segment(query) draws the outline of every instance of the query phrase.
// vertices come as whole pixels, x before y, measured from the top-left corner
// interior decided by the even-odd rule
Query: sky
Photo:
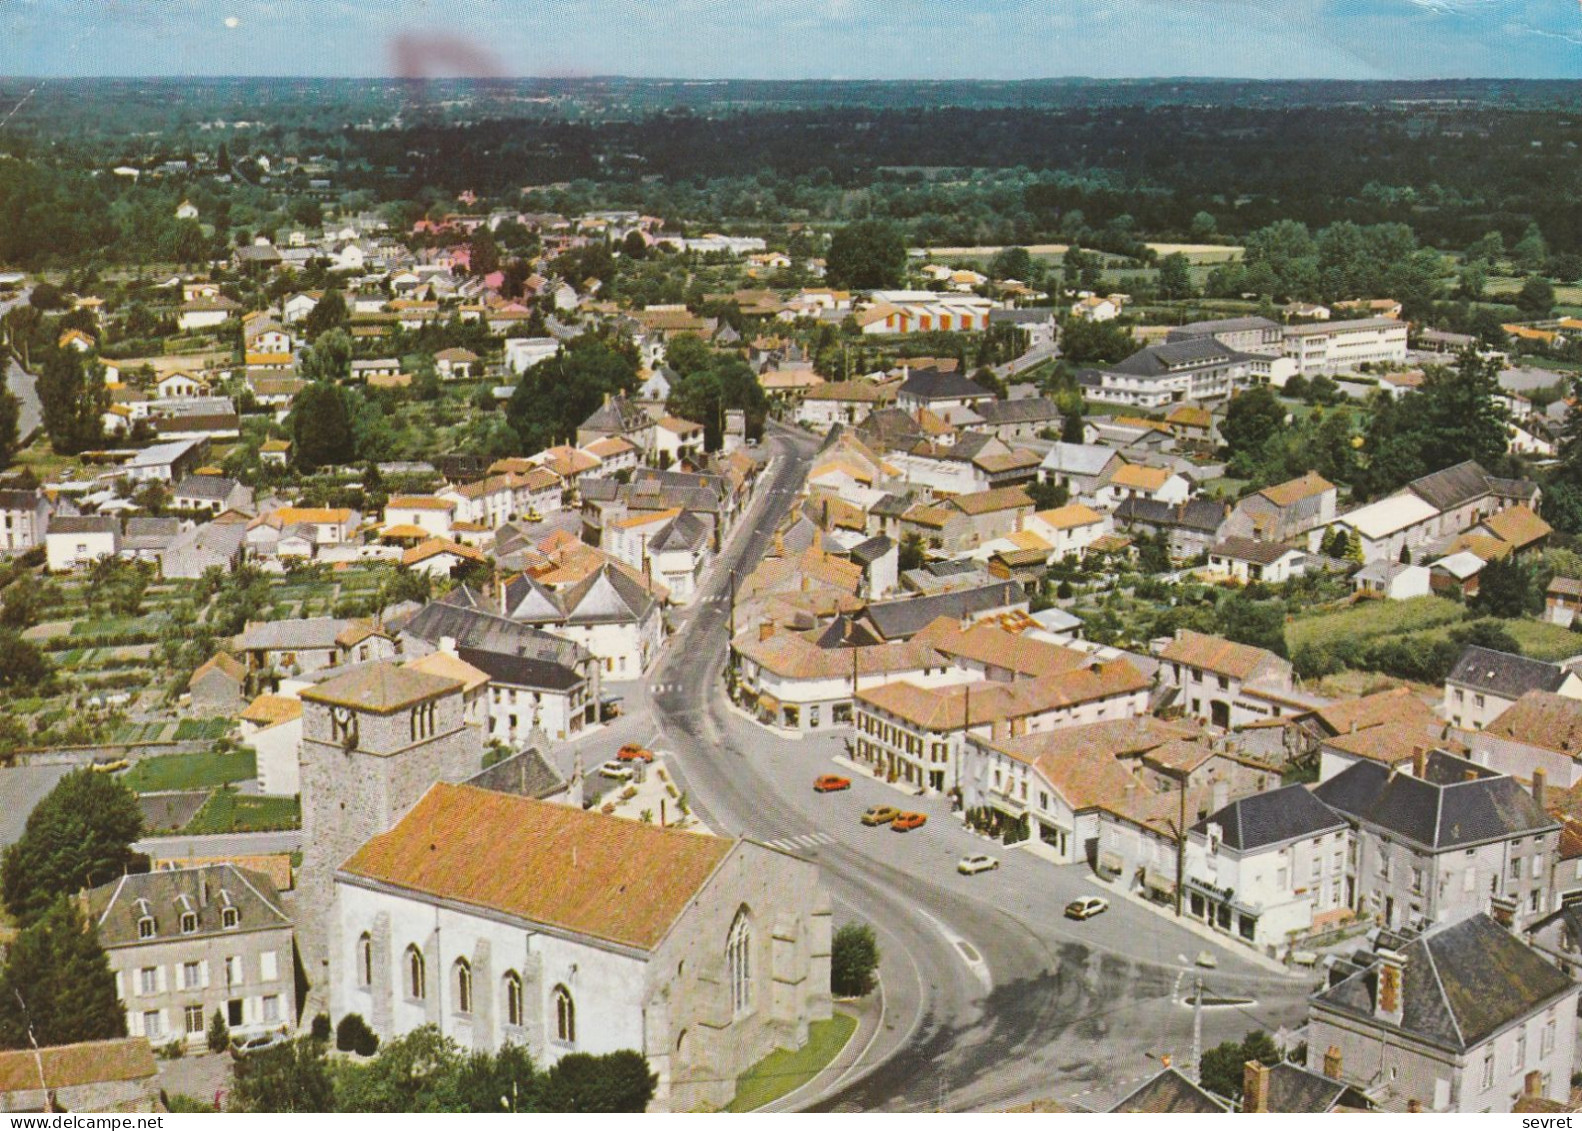
[[[1582,78],[1582,0],[0,0],[0,76],[389,75],[557,76],[616,75],[684,78],[895,79],[1202,76],[1256,78]]]

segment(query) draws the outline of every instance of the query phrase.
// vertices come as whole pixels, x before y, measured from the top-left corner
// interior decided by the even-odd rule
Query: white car
[[[976,854],[964,857],[957,863],[957,871],[964,875],[972,875],[999,868],[999,859],[986,854]]]
[[[599,774],[603,777],[619,781],[628,781],[634,777],[634,770],[629,764],[613,760],[602,764],[599,769]]]
[[[1108,902],[1102,897],[1083,897],[1069,903],[1065,909],[1065,917],[1081,920],[1086,920],[1107,910]]]

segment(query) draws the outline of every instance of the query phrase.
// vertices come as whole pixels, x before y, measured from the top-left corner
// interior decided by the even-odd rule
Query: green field
[[[187,835],[199,835],[236,832],[269,831],[298,828],[302,822],[298,798],[270,797],[239,794],[231,790],[219,789],[212,795],[182,832]]]
[[[167,755],[140,760],[127,771],[122,780],[133,792],[142,793],[202,789],[255,778],[257,774],[255,753],[249,750],[182,755]]]
[[[1551,662],[1569,658],[1582,653],[1582,637],[1567,628],[1537,620],[1503,621],[1505,627],[1518,642],[1524,655]]]
[[[1447,598],[1429,596],[1403,601],[1369,601],[1332,612],[1297,618],[1286,626],[1287,645],[1292,652],[1307,644],[1331,644],[1344,639],[1361,640],[1384,635],[1398,635],[1449,626],[1464,620],[1465,606]]]
[[[736,1095],[727,1109],[730,1113],[753,1111],[799,1088],[819,1073],[840,1053],[855,1031],[857,1024],[855,1017],[837,1011],[830,1020],[810,1022],[808,1042],[799,1050],[779,1049],[771,1053],[738,1078]]]

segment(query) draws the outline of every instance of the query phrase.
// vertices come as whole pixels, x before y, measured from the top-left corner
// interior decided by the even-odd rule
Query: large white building
[[[1389,362],[1404,363],[1407,353],[1408,324],[1388,317],[1363,319],[1288,326],[1284,331],[1284,353],[1295,362],[1297,372],[1304,376],[1350,371],[1363,363]]]
[[[676,830],[468,786],[437,784],[390,830],[370,840],[337,870],[330,947],[330,1009],[335,1020],[357,1012],[385,1039],[431,1023],[466,1049],[495,1050],[508,1042],[523,1045],[538,1065],[549,1066],[570,1053],[641,1052],[659,1079],[652,1108],[683,1111],[728,1104],[738,1075],[776,1047],[798,1048],[807,1041],[808,1022],[830,1017],[830,910],[813,863],[753,843]]]

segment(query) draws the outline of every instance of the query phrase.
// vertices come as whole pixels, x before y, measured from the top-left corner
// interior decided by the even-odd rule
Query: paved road
[[[25,439],[42,424],[42,407],[36,391],[36,378],[21,367],[14,358],[8,355],[6,359],[6,385],[20,402],[19,426],[18,431],[19,437]],[[25,288],[14,298],[0,301],[0,317],[10,309],[27,301],[31,293],[31,288]]]
[[[713,575],[626,718],[593,741],[583,762],[632,737],[672,752],[672,766],[695,811],[716,830],[783,845],[818,862],[840,921],[860,918],[874,925],[882,947],[888,1018],[871,1052],[844,1083],[809,1104],[815,1110],[976,1110],[1047,1096],[1100,1108],[1158,1069],[1158,1054],[1170,1051],[1180,1063],[1190,1050],[1191,1012],[1176,1002],[1194,975],[1189,958],[1205,948],[1203,941],[1147,910],[1119,900],[1106,915],[1080,925],[1061,918],[1067,900],[1097,891],[1083,870],[990,845],[964,829],[940,799],[906,799],[931,817],[926,828],[909,834],[860,827],[856,816],[869,804],[901,798],[892,786],[858,776],[850,793],[816,796],[809,784],[843,749],[841,733],[798,741],[772,736],[727,706],[723,694],[729,569],[744,575],[764,554],[775,525],[793,501],[816,441],[790,429],[776,429],[770,443],[780,458]],[[1205,1048],[1257,1028],[1299,1023],[1307,985],[1264,972],[1233,952],[1217,948],[1220,967],[1208,978],[1211,990],[1255,999],[1245,1007],[1204,1011]],[[968,852],[989,850],[1003,858],[1000,871],[969,878],[956,875],[953,863]]]

